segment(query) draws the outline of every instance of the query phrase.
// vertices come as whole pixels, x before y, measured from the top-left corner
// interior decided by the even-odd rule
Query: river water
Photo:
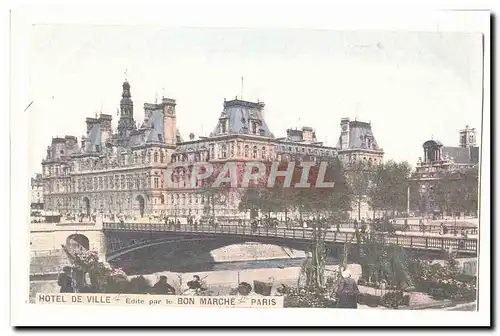
[[[279,269],[291,267],[300,267],[304,262],[305,258],[301,257],[276,257],[270,258],[264,255],[257,256],[254,258],[243,258],[244,261],[215,261],[212,255],[209,253],[201,251],[194,246],[183,246],[185,249],[179,248],[166,249],[160,246],[149,249],[139,250],[125,255],[120,258],[110,262],[111,266],[122,268],[129,275],[151,274],[165,271],[182,273],[216,271],[232,271],[258,269]],[[335,264],[339,261],[332,257],[327,259],[327,264]],[[257,259],[255,260],[245,260],[246,259]]]

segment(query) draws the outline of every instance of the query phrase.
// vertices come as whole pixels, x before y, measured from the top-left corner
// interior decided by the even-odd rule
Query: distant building
[[[42,174],[36,174],[36,176],[32,178],[31,177],[30,194],[30,205],[32,210],[43,210],[44,206],[43,187],[43,185]]]
[[[341,118],[341,134],[336,147],[340,158],[345,162],[351,162],[362,161],[368,164],[379,164],[383,162],[384,151],[378,144],[375,138],[372,130],[371,123],[359,121],[352,121],[348,118]]]
[[[441,142],[432,139],[423,143],[424,156],[419,158],[413,175],[413,179],[418,182],[421,195],[427,195],[427,192],[436,185],[445,173],[462,171],[477,166],[479,162],[480,149],[476,144],[476,129],[467,127],[459,131],[459,146],[444,146]],[[427,199],[423,197],[424,204],[421,205],[421,212],[428,214],[438,211],[432,199]]]

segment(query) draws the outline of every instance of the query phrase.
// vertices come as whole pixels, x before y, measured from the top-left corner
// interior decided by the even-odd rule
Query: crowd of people
[[[149,294],[158,295],[194,295],[207,290],[207,285],[198,275],[194,275],[192,279],[186,283],[188,289],[182,290],[179,294],[173,286],[169,284],[167,276],[161,275],[156,283],[150,289]],[[60,293],[95,293],[96,289],[92,283],[88,274],[85,274],[84,281],[77,281],[78,276],[70,266],[65,266],[62,273],[59,275],[57,283],[60,288]]]

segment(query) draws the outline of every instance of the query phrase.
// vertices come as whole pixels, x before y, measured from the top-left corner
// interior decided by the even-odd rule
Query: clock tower
[[[459,133],[459,146],[463,148],[474,147],[476,146],[476,130],[475,128],[471,128],[470,129],[468,125],[466,125],[465,129],[460,130]]]

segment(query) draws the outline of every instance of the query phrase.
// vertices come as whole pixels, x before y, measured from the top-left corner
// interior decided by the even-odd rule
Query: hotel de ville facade
[[[190,216],[201,218],[208,203],[202,194],[196,192],[199,186],[191,186],[182,171],[173,173],[174,188],[167,188],[165,181],[168,165],[177,162],[238,162],[275,160],[300,157],[310,161],[339,156],[343,161],[365,160],[374,164],[382,162],[384,153],[375,140],[370,123],[342,118],[340,122],[341,133],[336,147],[329,147],[318,141],[313,128],[289,129],[284,137],[277,137],[272,133],[263,117],[264,103],[239,100],[224,101],[223,110],[218,119],[214,121],[215,127],[208,137],[196,137],[191,133],[188,140],[181,138],[176,119],[178,108],[174,99],[162,98],[161,103],[144,103],[144,120],[139,126],[134,119],[134,106],[131,93],[131,86],[126,80],[122,86],[118,125],[116,130],[112,130],[112,115],[104,114],[86,120],[86,135],[79,140],[74,136],[55,137],[47,148],[46,155],[42,162],[43,197],[45,210],[57,212],[62,215],[91,214],[121,214],[131,217],[165,216],[183,218]],[[238,212],[239,195],[235,193],[222,198],[215,208],[217,217],[243,218],[245,214]],[[369,209],[365,205],[363,217],[369,216]]]

